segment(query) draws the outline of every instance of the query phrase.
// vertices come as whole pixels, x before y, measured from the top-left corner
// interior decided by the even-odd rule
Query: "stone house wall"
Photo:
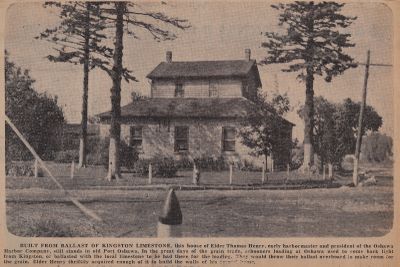
[[[132,120],[124,122],[121,126],[121,140],[129,144],[131,126],[141,126],[143,139],[142,144],[142,150],[140,154],[140,158],[151,158],[157,156],[165,156],[172,157],[176,159],[189,156],[193,158],[206,157],[210,157],[217,158],[222,156],[227,160],[239,163],[245,160],[252,163],[257,166],[262,166],[263,157],[257,157],[250,155],[251,149],[241,143],[240,136],[236,135],[235,151],[222,151],[222,132],[223,127],[235,127],[237,130],[240,126],[240,122],[234,120],[208,119],[198,120],[184,118],[168,120],[149,120],[151,119]],[[174,147],[175,140],[174,136],[175,130],[175,126],[189,126],[189,150],[184,152],[175,152]],[[100,129],[101,136],[105,137],[109,135],[109,124],[101,124]]]

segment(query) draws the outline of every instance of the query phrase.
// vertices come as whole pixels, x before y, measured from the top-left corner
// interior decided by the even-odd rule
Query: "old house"
[[[146,76],[151,82],[151,94],[149,98],[135,101],[121,108],[121,139],[140,150],[140,158],[151,158],[157,156],[170,156],[175,158],[188,157],[194,158],[203,157],[223,158],[230,161],[240,163],[244,160],[250,161],[258,165],[262,164],[262,159],[250,155],[251,150],[240,142],[240,138],[237,133],[248,113],[256,108],[253,101],[262,85],[256,62],[250,58],[250,49],[245,49],[245,57],[241,60],[209,61],[173,61],[171,51],[166,52],[166,61],[161,63]],[[102,124],[100,130],[102,136],[108,135],[109,127],[110,111],[98,115]],[[288,143],[291,139],[292,124],[283,119],[282,127],[288,130],[286,132]],[[290,149],[283,158],[287,161]]]

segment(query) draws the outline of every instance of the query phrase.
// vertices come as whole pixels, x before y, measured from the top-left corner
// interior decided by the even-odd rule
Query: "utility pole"
[[[369,73],[370,59],[370,50],[368,50],[367,55],[367,60],[365,70],[364,84],[362,94],[362,99],[360,109],[358,125],[358,131],[357,135],[356,148],[354,158],[353,180],[354,186],[357,186],[359,181],[358,178],[358,169],[360,153],[362,137],[363,122],[364,108],[365,110],[367,91],[367,86]]]

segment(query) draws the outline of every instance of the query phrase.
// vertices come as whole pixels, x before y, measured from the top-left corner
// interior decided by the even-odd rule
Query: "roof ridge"
[[[184,63],[207,62],[230,62],[234,61],[247,62],[254,62],[257,60],[253,59],[248,60],[246,59],[230,59],[232,60],[227,59],[225,60],[201,60],[183,61],[177,61],[167,62],[163,61],[159,63],[161,64],[162,63],[168,64],[179,63]]]

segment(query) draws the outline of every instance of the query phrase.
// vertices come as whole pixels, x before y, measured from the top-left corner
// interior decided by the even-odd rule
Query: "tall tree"
[[[120,178],[120,162],[119,157],[120,135],[121,128],[120,124],[121,108],[120,104],[121,100],[121,81],[125,69],[123,66],[123,42],[124,32],[137,39],[141,29],[147,32],[157,41],[168,40],[174,40],[177,36],[167,26],[184,30],[189,27],[187,20],[167,16],[163,13],[159,12],[147,11],[137,4],[129,2],[114,2],[100,8],[99,17],[105,21],[108,26],[115,29],[113,61],[111,70],[108,66],[102,64],[98,66],[106,71],[112,79],[113,83],[111,90],[111,103],[110,140],[108,174],[106,178],[109,180]]]
[[[40,156],[45,159],[53,159],[54,152],[58,150],[60,143],[58,139],[60,130],[64,123],[64,117],[62,109],[58,106],[57,97],[52,97],[46,94],[36,92],[34,88],[34,81],[30,75],[28,70],[24,70],[11,61],[6,50],[5,57],[5,113],[22,133],[38,154]],[[25,160],[33,158],[31,154],[22,143],[12,130],[7,125],[5,133],[6,160]]]
[[[360,103],[356,103],[348,98],[341,103],[332,103],[322,97],[317,97],[313,99],[315,104],[314,123],[314,139],[315,151],[321,160],[321,164],[326,163],[339,166],[345,155],[354,153],[356,143],[358,123],[358,118],[360,111]],[[365,108],[365,116],[363,116],[363,129],[362,136],[369,132],[377,132],[382,125],[382,118],[375,110],[372,106],[367,105]],[[298,112],[301,118],[303,118],[305,108],[303,105]]]
[[[43,7],[51,7],[59,9],[59,16],[61,20],[58,26],[47,29],[36,38],[51,42],[55,46],[54,48],[58,53],[58,55],[49,55],[48,59],[53,62],[66,62],[74,64],[83,64],[83,88],[81,118],[81,127],[79,155],[79,167],[86,167],[87,133],[88,111],[89,69],[99,64],[103,64],[109,60],[112,56],[112,49],[100,44],[101,40],[107,38],[102,32],[106,27],[105,23],[97,16],[99,11],[100,3],[96,2],[67,2],[63,3],[51,2],[46,2]]]
[[[268,55],[260,62],[263,64],[271,64],[278,63],[287,65],[282,71],[287,72],[300,72],[297,78],[305,82],[306,88],[306,96],[304,112],[304,160],[303,169],[308,169],[313,163],[313,133],[314,123],[313,119],[314,115],[314,79],[316,75],[324,76],[326,81],[330,82],[333,77],[343,73],[348,68],[358,66],[353,62],[353,58],[343,52],[343,48],[353,47],[355,45],[349,41],[350,34],[342,32],[341,28],[346,28],[352,24],[356,17],[345,16],[340,13],[344,4],[333,2],[313,2],[297,1],[293,3],[272,5],[273,8],[281,12],[279,15],[279,25],[285,27],[285,33],[266,32],[267,41],[262,43],[262,47],[266,48]]]

